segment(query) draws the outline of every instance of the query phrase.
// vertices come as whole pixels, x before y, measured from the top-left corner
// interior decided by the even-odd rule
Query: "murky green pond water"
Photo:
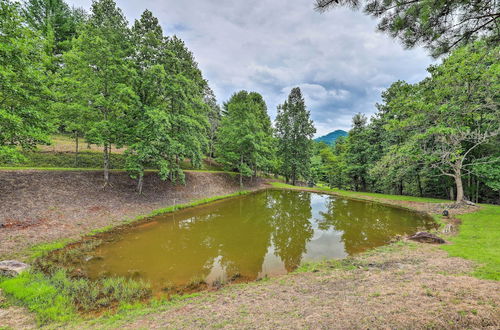
[[[140,278],[150,281],[155,291],[173,287],[180,288],[203,279],[208,285],[219,282],[226,282],[234,279],[248,281],[293,271],[302,261],[317,261],[327,258],[341,258],[388,243],[394,236],[412,234],[418,230],[434,226],[432,219],[417,213],[373,203],[340,198],[333,196],[314,193],[294,191],[268,190],[155,217],[150,221],[113,234],[114,238],[95,249],[90,260],[82,264],[82,268],[92,279],[104,276],[122,276]]]

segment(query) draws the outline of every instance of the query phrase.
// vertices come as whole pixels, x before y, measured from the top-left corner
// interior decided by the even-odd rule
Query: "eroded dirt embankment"
[[[173,185],[169,182],[161,181],[156,173],[146,173],[144,181],[143,195],[138,195],[135,190],[136,182],[123,172],[112,172],[111,177],[111,186],[103,190],[102,172],[98,171],[81,172],[75,171],[24,171],[0,171],[0,260],[14,257],[21,258],[26,257],[23,253],[27,248],[36,244],[48,242],[64,238],[76,238],[90,231],[110,225],[117,225],[129,219],[149,213],[154,210],[176,204],[187,203],[194,200],[237,192],[240,188],[237,176],[224,173],[186,172],[186,185]],[[246,182],[245,189],[256,189],[263,185],[263,180]]]

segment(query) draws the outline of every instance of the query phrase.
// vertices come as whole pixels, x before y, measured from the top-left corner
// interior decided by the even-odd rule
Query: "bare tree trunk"
[[[138,181],[137,190],[139,195],[142,195],[143,183],[143,178],[144,174],[142,172],[139,176]]]
[[[242,170],[243,160],[243,155],[241,155],[240,160],[240,170],[239,168],[240,176],[239,180],[240,182],[240,188],[243,188]]]
[[[78,166],[78,162],[79,148],[79,140],[78,131],[75,131],[75,168],[79,167]]]
[[[479,178],[476,177],[476,197],[475,202],[478,203],[479,201],[479,193],[480,183]]]
[[[109,147],[107,143],[104,146],[104,187],[107,187],[109,184]]]
[[[450,200],[455,200],[454,188],[452,187],[450,187]]]
[[[417,172],[417,180],[419,192],[419,196],[422,197],[423,197],[423,192],[420,176]]]
[[[464,195],[463,184],[462,180],[461,171],[460,169],[456,169],[455,171],[455,175],[456,193],[456,202],[459,203],[464,201],[465,200]]]

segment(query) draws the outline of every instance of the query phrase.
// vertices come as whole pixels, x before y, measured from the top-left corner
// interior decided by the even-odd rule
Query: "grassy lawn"
[[[75,170],[89,170],[101,169],[103,166],[103,156],[102,147],[94,145],[89,146],[85,143],[80,143],[80,150],[78,154],[78,159],[76,163],[74,140],[71,136],[65,135],[55,135],[51,137],[53,144],[49,146],[38,145],[36,151],[20,151],[24,158],[20,163],[16,163],[0,162],[0,169],[7,169],[11,170],[22,169],[39,169],[62,170],[68,169]],[[126,166],[126,158],[124,154],[125,148],[118,149],[112,145],[112,152],[110,156],[110,169],[124,169]],[[202,162],[200,170],[209,171],[220,171],[223,169],[211,160],[207,159]],[[198,170],[192,166],[189,160],[185,159],[180,165],[183,170]]]
[[[38,149],[42,151],[53,152],[74,152],[76,147],[74,137],[70,135],[62,134],[52,135],[51,138],[52,145],[37,145]],[[79,148],[81,152],[90,151],[98,152],[102,152],[103,147],[91,144],[87,144],[83,138],[79,138]],[[127,150],[124,148],[118,148],[114,145],[112,145],[112,152],[120,154]]]
[[[75,153],[69,152],[56,152],[38,151],[26,152],[21,152],[26,159],[18,164],[6,163],[0,163],[0,169],[8,170],[29,169],[62,170],[75,170],[79,171],[92,170],[102,170],[103,156],[102,152],[92,151],[88,151],[80,152],[78,156],[78,163],[75,167]],[[216,171],[220,171],[223,169],[208,161],[204,161],[200,169],[195,169],[187,159],[180,165],[183,170]],[[126,165],[125,154],[117,154],[115,153],[110,155],[110,169],[124,169]]]
[[[465,214],[459,216],[462,222],[458,235],[454,236],[449,239],[453,244],[442,247],[452,256],[460,257],[478,262],[480,265],[475,271],[473,275],[480,278],[496,280],[500,280],[500,206],[492,205],[481,205],[481,210],[473,213]]]

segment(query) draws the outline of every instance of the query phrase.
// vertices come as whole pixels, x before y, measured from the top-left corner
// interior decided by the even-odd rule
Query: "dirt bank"
[[[48,242],[64,238],[76,238],[92,230],[111,225],[116,225],[131,218],[150,213],[152,210],[203,198],[234,193],[240,189],[237,176],[224,173],[194,172],[186,172],[186,185],[173,185],[168,182],[161,181],[155,173],[147,173],[145,177],[143,195],[139,196],[135,191],[135,183],[125,172],[112,172],[111,177],[111,187],[102,190],[103,180],[101,171],[80,172],[72,171],[0,171],[0,260],[14,257],[21,258],[26,257],[23,253],[27,248],[36,244]],[[263,183],[262,179],[251,182],[246,182],[245,189],[258,189]]]

